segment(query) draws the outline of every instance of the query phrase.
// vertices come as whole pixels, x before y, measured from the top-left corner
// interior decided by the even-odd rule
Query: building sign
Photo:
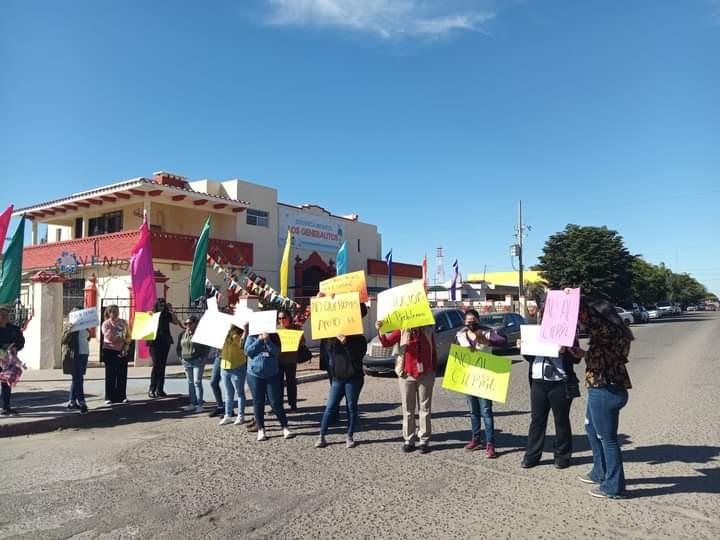
[[[114,267],[120,270],[125,271],[129,270],[130,264],[130,260],[125,258],[119,258],[103,256],[89,255],[79,256],[74,253],[62,252],[60,256],[56,260],[56,267],[60,274],[72,274],[78,271],[79,267],[105,267],[109,269]]]
[[[279,234],[278,245],[282,247],[285,243],[288,227],[292,231],[293,239],[293,248],[300,250],[326,252],[337,252],[344,239],[344,229],[341,221],[310,214],[295,209],[280,207],[279,212]]]

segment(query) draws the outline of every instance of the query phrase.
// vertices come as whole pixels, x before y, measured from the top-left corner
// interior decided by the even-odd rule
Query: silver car
[[[464,325],[464,311],[454,308],[436,308],[432,310],[435,320],[435,340],[438,357],[439,371],[441,371],[440,366],[444,366],[448,357],[450,346],[453,342],[457,333]],[[367,352],[363,360],[364,372],[370,374],[394,373],[395,360],[399,352],[398,344],[390,348],[384,347],[376,335],[368,344]]]

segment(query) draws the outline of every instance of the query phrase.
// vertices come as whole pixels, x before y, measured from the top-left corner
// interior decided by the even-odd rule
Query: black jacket
[[[0,327],[0,348],[6,349],[15,344],[16,350],[20,351],[25,346],[25,339],[21,329],[17,326],[8,323],[4,327]]]
[[[576,358],[568,351],[561,353],[559,357],[562,359],[563,369],[567,377],[567,381],[578,381],[577,377],[574,371],[574,364],[579,363],[581,360]],[[528,378],[530,385],[532,382],[532,365],[536,357],[535,356],[525,355],[524,358],[529,363],[528,372]]]
[[[349,359],[355,373],[355,377],[363,377],[363,359],[367,350],[367,341],[364,335],[352,335],[346,337],[345,345],[336,338],[329,338],[321,340],[320,355],[320,367],[333,375],[333,358],[339,353],[344,355]]]

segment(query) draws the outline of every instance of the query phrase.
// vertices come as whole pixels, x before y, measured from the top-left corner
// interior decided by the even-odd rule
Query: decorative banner
[[[339,293],[332,297],[311,298],[311,310],[310,319],[312,340],[335,337],[339,335],[350,335],[363,334],[364,330],[363,326],[358,292]]]
[[[574,343],[579,313],[580,299],[580,288],[548,291],[541,323],[540,341],[546,343],[555,343],[562,346],[572,347]]]
[[[536,325],[520,325],[521,335],[521,355],[542,356],[556,359],[559,355],[559,345],[551,343],[544,343],[539,340],[540,330],[540,326]]]
[[[302,330],[282,329],[278,329],[277,332],[281,341],[281,352],[293,352],[298,351],[301,339],[304,333]]]
[[[97,307],[91,307],[91,308],[80,310],[70,312],[68,316],[71,327],[71,331],[75,331],[97,327],[99,324],[99,320]]]
[[[233,319],[231,315],[218,312],[206,311],[200,320],[192,337],[192,342],[201,344],[220,349],[224,346],[225,340],[233,323]]]
[[[512,364],[510,359],[454,345],[451,346],[443,380],[443,388],[465,394],[506,403]]]
[[[398,329],[406,329],[434,325],[435,321],[429,305],[422,280],[418,280],[411,283],[389,289],[378,294],[377,299],[377,319],[384,321],[380,331],[385,333]]]
[[[341,275],[319,282],[319,290],[327,295],[342,293],[355,292],[359,292],[359,301],[364,303],[368,301],[368,296],[365,273],[363,270]]]
[[[276,332],[277,328],[277,310],[269,310],[265,311],[258,311],[251,314],[249,318],[249,335],[258,335],[262,333],[266,333],[271,334]]]
[[[131,336],[132,340],[154,340],[155,338],[159,322],[160,312],[141,312],[135,312]]]

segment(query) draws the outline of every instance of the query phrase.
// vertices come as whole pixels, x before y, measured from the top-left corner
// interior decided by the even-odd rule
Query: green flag
[[[25,218],[22,217],[14,235],[4,255],[2,263],[2,272],[0,275],[0,304],[15,304],[20,295],[21,285],[22,259],[24,238],[24,230]]]
[[[205,289],[207,262],[207,256],[209,240],[211,218],[209,216],[204,225],[198,240],[194,255],[191,273],[190,288],[190,301],[192,302],[205,295]]]

